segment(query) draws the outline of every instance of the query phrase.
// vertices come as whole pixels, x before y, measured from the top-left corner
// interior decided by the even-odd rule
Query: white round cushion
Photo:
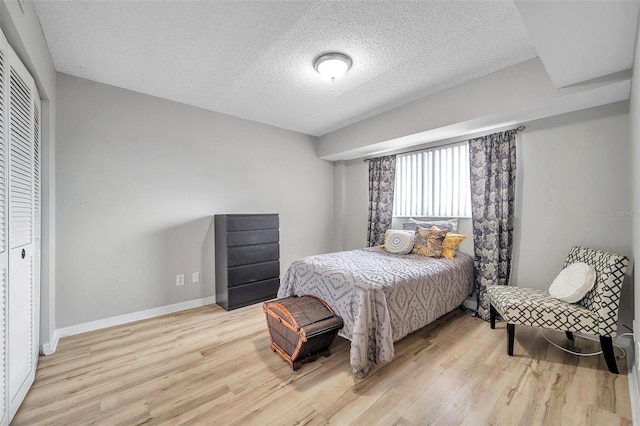
[[[395,254],[408,254],[413,248],[415,240],[415,231],[395,230],[387,230],[385,234],[384,246],[386,251]]]
[[[594,267],[582,262],[577,262],[568,266],[559,273],[552,283],[549,289],[549,294],[553,297],[570,303],[574,303],[580,300],[594,287],[596,275]]]

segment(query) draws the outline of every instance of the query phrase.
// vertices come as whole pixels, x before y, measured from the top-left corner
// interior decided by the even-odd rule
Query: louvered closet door
[[[9,385],[9,418],[14,415],[34,379],[37,359],[37,348],[35,339],[37,335],[36,310],[37,295],[34,286],[34,183],[33,175],[34,167],[33,145],[34,135],[34,85],[27,71],[19,62],[11,51],[11,58],[8,70],[8,113],[9,177],[8,181],[9,233],[9,315],[8,319],[9,347],[8,371]]]
[[[33,229],[33,275],[32,322],[34,325],[34,330],[32,335],[33,353],[33,362],[34,374],[36,369],[39,353],[39,335],[40,313],[40,296],[41,274],[40,270],[41,254],[41,104],[36,89],[32,95],[33,109],[33,139],[32,143],[33,151]]]

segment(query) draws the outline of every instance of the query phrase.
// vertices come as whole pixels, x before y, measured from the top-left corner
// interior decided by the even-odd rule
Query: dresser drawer
[[[223,214],[215,215],[215,279],[216,299],[218,304],[227,310],[234,309],[276,297],[280,277],[279,213],[266,214],[248,213],[246,214]]]
[[[275,229],[279,228],[279,224],[278,215],[227,215],[227,231],[236,231],[260,229]]]
[[[231,286],[258,281],[274,278],[278,278],[280,273],[279,265],[279,261],[270,261],[261,263],[231,267],[228,268],[228,285]]]
[[[228,248],[228,267],[278,260],[279,258],[279,243],[272,243],[270,244],[264,244],[232,247]]]
[[[244,306],[260,302],[266,300],[276,298],[280,282],[279,278],[273,279],[247,284],[236,286],[228,289],[228,303],[229,309],[233,309]]]
[[[229,247],[242,245],[246,245],[270,243],[275,243],[279,242],[279,229],[268,229],[266,230],[236,231],[227,233],[227,246]]]

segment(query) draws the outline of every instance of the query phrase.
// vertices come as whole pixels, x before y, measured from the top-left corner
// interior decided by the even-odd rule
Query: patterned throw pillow
[[[416,234],[416,241],[412,253],[429,257],[433,257],[437,258],[441,257],[441,253],[443,244],[447,231],[434,226],[433,225],[430,229],[418,227]]]
[[[414,230],[418,227],[429,228],[435,226],[441,229],[453,232],[457,232],[458,226],[458,219],[456,218],[451,219],[447,220],[438,220],[420,221],[410,217],[409,222],[403,223],[403,230]]]
[[[451,233],[453,232],[448,232],[445,237],[443,244],[441,256],[445,258],[453,259],[455,252],[456,248],[466,239],[466,235]]]
[[[389,230],[385,232],[384,243],[383,247],[387,252],[397,254],[408,254],[413,249],[415,240],[416,233],[415,231],[397,230]]]

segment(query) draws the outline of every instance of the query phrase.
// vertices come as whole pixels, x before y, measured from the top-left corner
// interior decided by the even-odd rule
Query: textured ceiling
[[[428,95],[537,56],[522,19],[513,1],[144,1],[59,1],[36,0],[36,8],[57,71],[163,98],[312,135],[318,136]],[[322,79],[312,68],[313,57],[327,51],[340,51],[353,57],[353,67],[342,79],[332,82]]]

